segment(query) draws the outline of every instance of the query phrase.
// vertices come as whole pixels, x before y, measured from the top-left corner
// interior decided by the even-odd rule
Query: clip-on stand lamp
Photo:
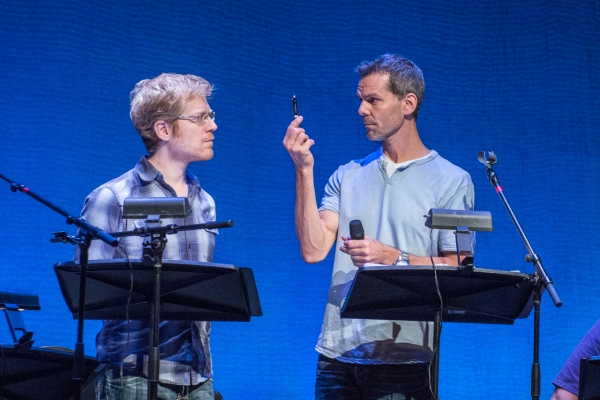
[[[459,270],[468,267],[472,268],[473,260],[473,253],[471,236],[470,231],[493,231],[491,212],[484,211],[450,210],[452,209],[430,209],[429,213],[425,216],[427,219],[425,225],[431,229],[455,230],[456,244]],[[461,255],[465,256],[461,263]]]

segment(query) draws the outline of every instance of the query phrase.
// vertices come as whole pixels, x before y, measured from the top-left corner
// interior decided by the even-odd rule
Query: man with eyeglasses
[[[360,75],[357,92],[359,102],[358,113],[361,117],[369,140],[382,142],[380,149],[361,160],[355,160],[339,167],[329,179],[320,208],[317,207],[314,183],[314,159],[311,148],[315,143],[300,126],[303,117],[296,117],[288,127],[283,143],[294,163],[296,176],[296,196],[295,219],[301,254],[306,262],[315,263],[322,261],[336,243],[334,265],[324,319],[316,349],[320,354],[318,359],[315,398],[319,400],[392,400],[429,400],[433,397],[430,389],[428,368],[432,357],[433,327],[429,322],[346,319],[340,318],[340,308],[358,269],[368,264],[405,265],[458,264],[454,234],[450,231],[428,230],[423,217],[431,208],[468,209],[473,208],[474,190],[469,174],[427,148],[420,139],[416,122],[425,87],[422,71],[408,59],[392,54],[386,54],[371,62],[362,63],[356,70]],[[364,228],[364,239],[351,239],[349,221],[360,219]]]
[[[139,81],[131,93],[130,116],[134,126],[141,136],[149,155],[143,156],[133,169],[94,190],[86,199],[82,213],[86,221],[107,232],[130,231],[138,226],[122,218],[123,200],[128,197],[186,197],[189,201],[192,211],[186,218],[163,219],[163,225],[173,224],[182,225],[198,224],[216,220],[215,203],[211,196],[201,188],[199,180],[186,169],[191,162],[208,161],[213,157],[213,143],[217,126],[214,121],[215,113],[210,108],[207,101],[212,92],[212,87],[203,77],[165,73],[154,78]],[[194,321],[161,321],[159,328],[159,349],[160,355],[158,399],[211,400],[215,398],[212,380],[212,364],[209,341],[210,323]],[[149,322],[138,320],[106,320],[96,339],[98,361],[110,364],[104,375],[96,384],[97,398],[115,400],[147,399]],[[213,255],[216,230],[195,230],[169,235],[163,255],[163,260],[185,260],[211,262]],[[140,259],[142,255],[142,240],[139,236],[119,239],[119,246],[114,248],[100,241],[93,241],[89,251],[89,259]]]

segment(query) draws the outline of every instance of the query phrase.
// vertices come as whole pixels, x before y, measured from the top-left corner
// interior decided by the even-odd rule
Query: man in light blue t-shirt
[[[369,263],[391,265],[406,263],[413,265],[431,265],[430,254],[436,264],[457,265],[454,234],[450,231],[430,231],[425,225],[423,216],[432,208],[473,209],[474,191],[469,174],[441,157],[438,153],[425,147],[419,136],[416,121],[425,86],[421,70],[409,60],[395,55],[387,54],[371,62],[362,63],[357,69],[360,75],[357,94],[361,102],[358,110],[370,140],[381,141],[383,147],[361,160],[354,160],[342,166],[330,177],[321,206],[317,207],[313,176],[314,159],[310,149],[314,143],[300,126],[303,117],[296,117],[289,126],[283,142],[294,163],[296,172],[296,197],[295,218],[301,253],[306,262],[315,263],[322,261],[335,243],[337,248],[323,325],[316,349],[320,354],[317,370],[316,399],[407,399],[431,400],[428,369],[434,333],[430,322],[340,319],[340,302],[346,295],[357,270]],[[352,219],[361,219],[365,233],[364,240],[351,240],[348,225]]]

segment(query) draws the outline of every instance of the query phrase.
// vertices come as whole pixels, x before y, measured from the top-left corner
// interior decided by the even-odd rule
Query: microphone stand
[[[36,194],[24,185],[16,183],[0,173],[0,178],[4,180],[10,184],[10,189],[13,193],[19,191],[28,195],[66,218],[66,223],[70,225],[74,225],[80,229],[75,237],[69,236],[64,232],[60,232],[52,233],[56,236],[50,240],[54,243],[59,242],[67,243],[78,245],[80,250],[80,288],[78,301],[79,305],[77,332],[77,340],[74,352],[74,362],[72,384],[73,382],[73,400],[80,400],[83,386],[84,372],[84,354],[83,333],[84,325],[86,276],[87,272],[88,256],[88,250],[92,239],[99,239],[114,247],[118,246],[118,242],[115,238],[80,218],[72,215]]]
[[[160,305],[162,261],[163,252],[167,242],[166,235],[188,230],[225,228],[233,226],[233,221],[217,222],[217,221],[200,224],[181,226],[174,224],[164,226],[160,226],[160,221],[157,215],[149,218],[146,222],[146,227],[133,229],[133,231],[113,232],[109,235],[116,237],[136,236],[145,237],[151,237],[143,242],[143,249],[142,262],[147,266],[153,266],[155,271],[152,301],[149,303],[150,307],[149,326],[150,324],[149,340],[148,385],[147,400],[156,400],[158,395],[159,370],[160,362],[159,339]]]
[[[540,396],[540,379],[541,381],[539,358],[539,341],[540,311],[541,295],[543,291],[542,285],[549,293],[556,307],[561,307],[562,303],[554,287],[552,279],[548,276],[542,264],[542,260],[533,249],[518,221],[516,216],[512,210],[501,186],[497,175],[492,167],[497,161],[495,154],[491,151],[481,151],[478,155],[478,160],[485,165],[488,179],[500,197],[502,202],[509,214],[523,242],[529,253],[526,257],[526,262],[532,262],[536,269],[533,299],[534,309],[534,343],[533,360],[531,376],[531,395],[533,400],[538,400]]]

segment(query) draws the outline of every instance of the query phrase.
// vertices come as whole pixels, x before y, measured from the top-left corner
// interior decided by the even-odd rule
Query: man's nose
[[[364,117],[365,116],[369,114],[368,106],[367,105],[365,101],[361,101],[360,105],[358,109],[358,114]]]

